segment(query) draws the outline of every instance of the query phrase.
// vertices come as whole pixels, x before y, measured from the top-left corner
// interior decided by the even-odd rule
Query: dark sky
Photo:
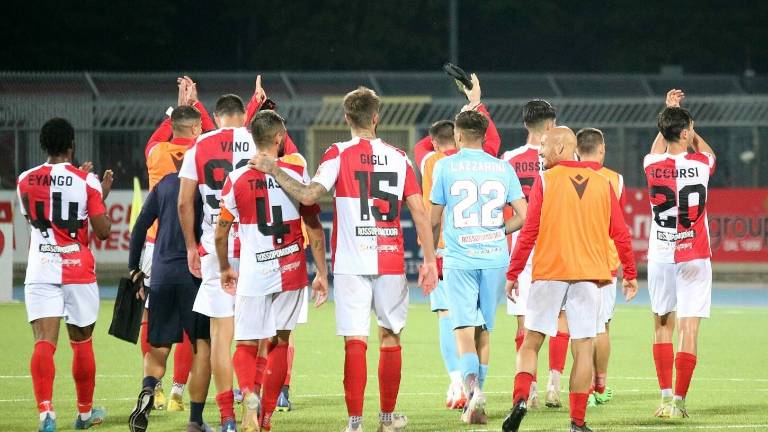
[[[436,70],[448,57],[448,0],[351,0],[193,1],[189,0],[81,1],[17,1],[5,5],[0,33],[0,70],[119,70],[123,71],[190,70]],[[656,72],[661,64],[680,64],[689,73],[743,73],[749,60],[758,74],[768,72],[768,1],[729,1],[683,0],[611,1],[459,0],[460,64],[471,70],[495,71]]]

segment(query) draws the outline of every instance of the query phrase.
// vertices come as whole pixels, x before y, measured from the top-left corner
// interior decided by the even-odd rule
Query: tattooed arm
[[[281,169],[276,163],[276,159],[264,153],[259,153],[252,158],[248,163],[249,167],[271,175],[280,185],[284,192],[304,205],[308,206],[316,204],[319,198],[327,192],[324,186],[315,182],[306,185],[295,179]]]

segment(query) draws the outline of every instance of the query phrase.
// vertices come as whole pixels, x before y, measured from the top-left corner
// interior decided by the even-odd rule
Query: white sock
[[[172,386],[171,393],[171,395],[175,395],[182,396],[184,391],[185,385],[186,384],[182,384],[174,382]]]
[[[661,396],[665,398],[670,398],[673,396],[673,392],[672,389],[662,389],[661,392]]]
[[[560,387],[561,373],[554,370],[550,370],[548,383],[547,390],[549,391],[553,391],[560,392]]]
[[[538,396],[537,391],[537,382],[532,380],[529,394],[529,398],[535,398]]]
[[[86,413],[79,413],[79,416],[82,421],[86,421],[90,419],[92,414],[92,411],[90,410]]]
[[[45,419],[46,415],[50,414],[51,418],[55,420],[56,418],[55,412],[53,411],[44,411],[40,413],[39,414],[39,421],[43,421]]]
[[[461,383],[462,381],[461,371],[453,371],[449,373],[449,377],[450,377],[452,383]]]
[[[678,395],[674,395],[674,399],[675,401],[679,400],[683,400],[684,399],[683,396]]]

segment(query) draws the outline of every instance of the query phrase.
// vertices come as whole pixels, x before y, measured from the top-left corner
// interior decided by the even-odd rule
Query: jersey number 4
[[[398,176],[396,172],[378,172],[356,171],[354,176],[358,182],[360,201],[360,221],[369,221],[372,213],[375,220],[380,221],[390,221],[395,220],[398,216],[398,196],[392,193],[384,191],[380,188],[383,181],[390,187],[395,187],[398,183]],[[388,210],[384,213],[377,205],[369,206],[368,197],[375,198],[388,202]]]
[[[495,180],[484,181],[479,187],[472,180],[458,180],[451,185],[450,194],[454,196],[465,196],[455,206],[453,210],[454,227],[458,228],[477,227],[500,227],[503,222],[502,208],[505,202],[505,196],[506,188],[502,182]],[[470,210],[481,198],[483,202],[479,212]]]
[[[678,213],[681,225],[685,228],[690,228],[703,212],[706,204],[707,193],[705,185],[700,184],[683,186],[679,192],[679,198]],[[678,219],[675,215],[670,215],[662,218],[661,214],[675,206],[676,202],[675,192],[670,187],[662,185],[655,185],[650,188],[649,194],[651,199],[659,195],[664,196],[664,201],[657,205],[653,205],[652,208],[655,222],[658,226],[666,228],[676,228]],[[691,219],[690,214],[690,195],[694,194],[698,194],[698,211],[695,219]]]
[[[267,236],[272,236],[274,244],[281,245],[285,242],[285,236],[290,233],[290,226],[284,223],[281,206],[271,206],[271,223],[266,222],[268,219],[266,201],[264,197],[256,198],[256,209],[258,222],[257,227],[261,234]]]
[[[64,205],[61,192],[51,192],[52,215],[53,223],[49,220],[45,214],[45,203],[41,201],[30,202],[28,193],[22,194],[22,199],[24,207],[31,225],[40,231],[43,237],[49,238],[48,230],[54,226],[63,230],[66,230],[71,238],[76,238],[79,229],[83,227],[85,220],[78,220],[79,206],[77,202],[69,202],[67,206],[67,219],[62,219],[62,212]],[[31,212],[32,208],[31,204],[34,204],[34,212]]]

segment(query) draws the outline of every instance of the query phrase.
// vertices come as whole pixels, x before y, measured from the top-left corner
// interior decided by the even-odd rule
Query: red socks
[[[77,397],[78,413],[90,413],[93,403],[93,395],[95,387],[96,366],[92,343],[92,339],[88,338],[87,340],[78,342],[74,341],[70,342],[73,352],[72,373],[75,383]]]
[[[601,393],[601,394],[605,392],[607,378],[607,374],[603,373],[600,373],[595,375],[594,383],[593,383],[595,392]]]
[[[35,396],[39,411],[40,412],[50,411],[54,409],[51,404],[54,378],[55,378],[55,370],[54,355],[56,347],[52,342],[41,340],[35,343],[30,362],[30,368]]]
[[[685,399],[690,383],[697,361],[697,356],[690,353],[679,351],[675,359],[676,378],[675,387],[675,396],[679,396]]]
[[[570,405],[570,413],[571,419],[576,425],[580,427],[585,424],[585,415],[587,406],[588,396],[590,396],[586,393],[575,393],[571,392],[569,395]]]
[[[555,337],[550,337],[549,342],[549,369],[557,371],[561,373],[563,372],[567,355],[568,345],[571,334],[558,331]]]
[[[151,347],[148,341],[148,321],[142,321],[140,327],[140,342],[141,346],[142,360],[146,354],[150,351]]]
[[[221,421],[223,424],[226,419],[235,419],[234,408],[233,409],[234,401],[234,395],[232,390],[228,390],[217,394],[215,399],[219,409]]]
[[[193,354],[190,340],[186,332],[183,332],[183,341],[175,346],[174,359],[174,365],[173,382],[179,384],[186,384],[188,380],[189,374],[192,366]]]
[[[519,331],[516,336],[515,339],[516,351],[519,352],[524,340],[524,335],[526,334],[522,331]]]
[[[260,356],[256,358],[255,371],[254,370],[255,377],[253,391],[257,393],[261,392],[268,360],[268,358]]]
[[[233,355],[233,368],[238,381],[238,385],[243,393],[248,392],[254,392],[255,388],[256,376],[258,372],[258,345],[237,344],[236,349]],[[262,372],[263,374],[263,365]]]
[[[293,363],[295,352],[294,346],[289,345],[287,349],[287,371],[285,380],[283,384],[285,386],[290,386],[291,374]]]
[[[394,412],[397,400],[401,378],[402,356],[402,350],[400,346],[395,346],[391,347],[380,347],[380,353],[378,373],[380,394],[380,409],[382,413],[390,413]]]
[[[531,384],[533,382],[534,378],[532,374],[525,372],[520,372],[516,374],[514,381],[513,404],[515,404],[521,400],[527,400],[529,396],[530,392]]]
[[[345,345],[345,356],[344,379],[345,399],[349,416],[362,416],[365,389],[367,378],[367,368],[366,357],[367,343],[361,340],[348,340]]]
[[[287,344],[278,344],[272,348],[267,357],[266,373],[264,375],[264,386],[262,402],[262,425],[268,425],[271,417],[276,407],[277,400],[287,372]]]
[[[668,389],[672,389],[673,363],[674,363],[674,352],[672,343],[657,343],[653,345],[653,355],[660,389],[663,390]]]

